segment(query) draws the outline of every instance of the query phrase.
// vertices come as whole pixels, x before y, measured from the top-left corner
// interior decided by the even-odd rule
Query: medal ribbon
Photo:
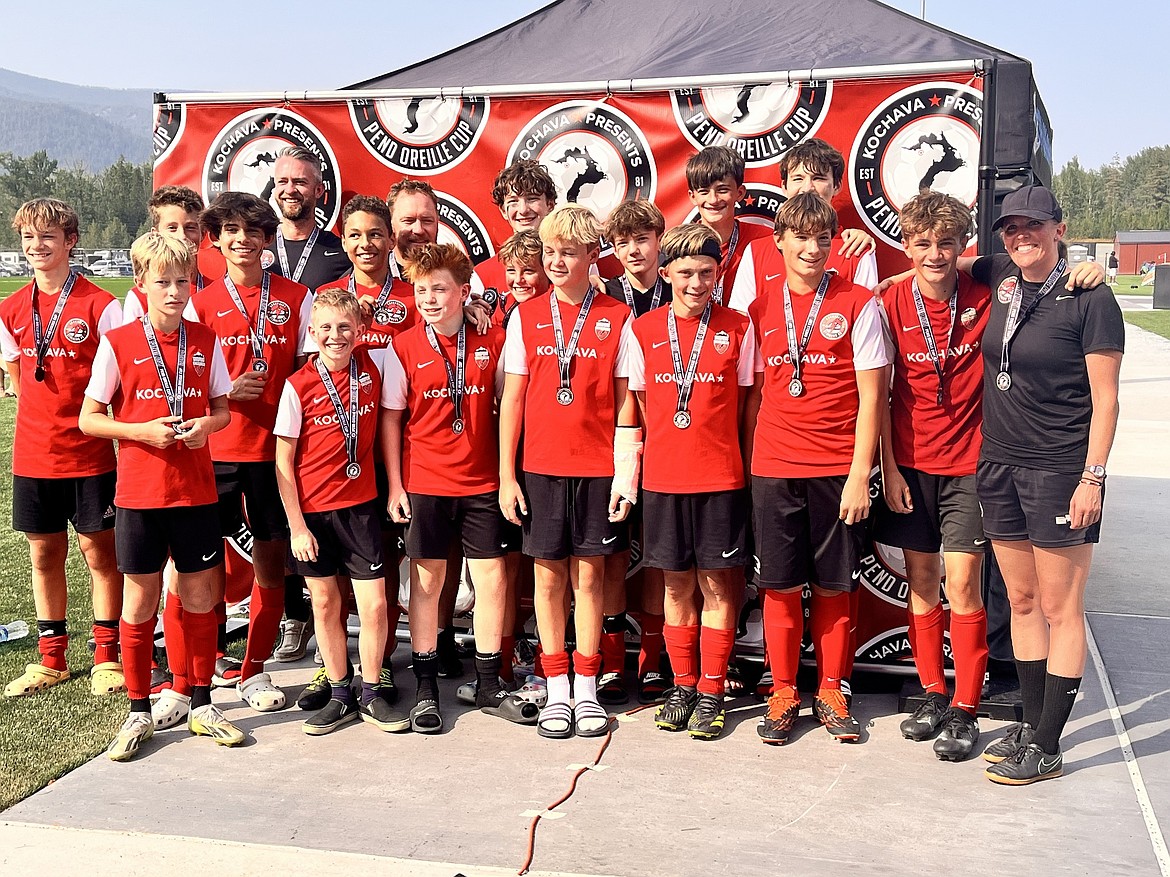
[[[64,309],[72,290],[78,275],[75,271],[71,270],[69,276],[59,294],[46,329],[43,328],[38,306],[39,291],[34,278],[32,290],[32,319],[36,368],[43,373],[45,359]]]
[[[446,370],[448,391],[454,407],[454,421],[462,420],[462,409],[465,375],[466,323],[461,323],[458,333],[457,340],[456,362],[454,368],[440,347],[435,330],[432,325],[426,324],[425,330],[428,342],[441,360]]]
[[[276,246],[282,274],[292,280],[298,282],[311,255],[319,234],[319,228],[315,227],[305,243],[304,248],[294,271],[290,275],[288,258],[285,245],[285,239],[279,227],[276,234]]]
[[[620,283],[628,306],[635,315],[637,314],[633,289],[626,275],[623,273],[620,278]],[[662,296],[663,284],[661,277],[657,277],[653,289],[650,310],[656,309],[660,305]]]
[[[270,294],[270,276],[268,272],[263,272],[259,305],[255,328],[252,327],[252,322],[247,312],[244,304],[234,283],[229,276],[225,274],[224,283],[236,307],[248,323],[254,359],[263,359],[263,341],[267,320],[267,313]]]
[[[677,321],[673,306],[669,310],[667,322],[670,347],[674,370],[675,381],[678,397],[676,412],[687,411],[692,391],[702,346],[706,336],[712,309],[712,301],[709,299],[702,313],[692,349],[684,373],[677,327]]]
[[[1000,373],[1010,373],[1010,345],[1019,327],[1030,317],[1044,297],[1048,295],[1065,272],[1068,264],[1061,258],[1053,270],[1045,281],[1033,302],[1027,307],[1021,316],[1020,312],[1023,296],[1023,283],[1022,274],[1018,275],[1016,286],[1013,293],[1005,323],[1001,351]]]
[[[384,306],[389,297],[395,278],[392,272],[388,272],[386,277],[383,283],[382,288],[374,304],[373,309],[375,313]],[[356,280],[352,272],[349,276],[347,287],[349,293],[357,297]]]
[[[352,466],[357,460],[359,415],[358,404],[358,376],[356,359],[351,357],[349,367],[349,390],[350,396],[348,413],[342,404],[339,394],[329,371],[318,356],[313,360],[318,374],[326,390],[337,416],[340,428],[344,437],[348,464]]]
[[[733,230],[728,245],[727,252],[720,265],[720,276],[715,286],[713,293],[713,300],[718,304],[723,304],[723,288],[726,270],[729,266],[738,246],[740,233],[740,226],[737,220],[733,226]]]
[[[943,370],[943,363],[938,350],[931,323],[916,278],[912,282],[912,292],[917,315],[927,348],[929,357],[933,365],[938,381],[938,388],[936,396],[936,404],[942,405],[944,393],[943,386],[944,377]],[[957,308],[958,281],[957,277],[955,287],[949,299],[949,321],[944,356],[950,349]]]
[[[591,285],[583,300],[566,348],[557,295],[553,292],[549,295],[555,342],[555,348],[559,368],[561,389],[570,388],[570,368],[579,337],[592,306],[594,295],[594,291]]]
[[[148,315],[143,315],[141,319],[150,353],[171,415],[182,418],[183,412],[187,342],[187,336],[184,322],[180,320],[175,378],[173,385],[167,372],[166,367],[156,335]]]
[[[807,318],[798,345],[797,341],[791,296],[787,279],[783,287],[783,300],[788,348],[793,367],[793,380],[800,381],[802,373],[802,359],[806,350],[833,272],[826,271],[820,280]]]

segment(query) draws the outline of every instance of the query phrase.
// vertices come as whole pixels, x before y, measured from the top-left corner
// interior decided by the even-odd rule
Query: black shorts
[[[33,534],[48,534],[64,532],[71,523],[77,533],[95,533],[115,527],[115,510],[113,504],[116,488],[116,473],[112,471],[99,475],[54,479],[13,475],[13,497],[12,526],[15,531]]]
[[[197,573],[214,567],[223,561],[224,540],[221,534],[216,504],[155,509],[135,509],[117,508],[115,539],[119,570],[124,574],[149,575],[161,572],[169,555],[179,573]]]
[[[645,564],[652,568],[674,571],[684,571],[693,568],[712,570],[741,567],[744,563],[747,525],[747,506],[744,489],[694,494],[666,494],[647,491],[643,493],[644,519],[651,523],[645,530]]]
[[[827,590],[851,592],[858,588],[860,571],[859,562],[866,533],[865,521],[849,525],[840,519],[840,501],[847,476],[828,476],[805,478],[773,478],[752,476],[752,515],[755,543],[756,581],[758,588],[787,589],[807,584],[817,585]]]
[[[976,477],[979,501],[983,512],[984,531],[989,539],[1005,541],[1027,541],[1042,548],[1065,548],[1099,541],[1100,521],[1084,529],[1071,530],[1067,520],[1071,498],[1079,484],[1083,473],[1059,473],[981,460],[978,465]]]
[[[522,485],[527,501],[529,515],[523,519],[523,552],[531,557],[549,560],[562,560],[572,556],[583,557],[612,555],[629,549],[629,528],[625,523],[613,524],[607,520],[612,477],[561,477],[525,472]]]
[[[500,510],[498,491],[493,491],[482,494],[459,497],[445,497],[412,493],[408,494],[411,505],[411,520],[406,529],[405,546],[407,556],[415,560],[439,560],[448,558],[453,540],[461,538],[463,556],[470,559],[502,558],[510,549],[504,534],[505,520]]]
[[[254,538],[261,541],[279,541],[288,539],[288,523],[277,485],[274,461],[256,462],[214,462],[214,467],[218,496],[219,516],[222,535],[228,537],[236,534],[244,520],[244,510],[246,506],[248,526]]]
[[[974,475],[956,476],[933,475],[908,467],[899,466],[899,470],[906,481],[910,491],[913,510],[905,515],[891,511],[880,495],[873,505],[873,536],[876,541],[886,545],[923,553],[952,552],[982,553],[986,551],[987,540],[984,534]]]
[[[299,561],[289,553],[288,567],[294,574],[316,578],[330,577],[342,572],[359,581],[387,577],[382,549],[382,535],[379,525],[375,500],[358,505],[327,512],[310,512],[304,514],[305,524],[318,543],[317,561]],[[396,577],[397,570],[391,570],[389,574]]]

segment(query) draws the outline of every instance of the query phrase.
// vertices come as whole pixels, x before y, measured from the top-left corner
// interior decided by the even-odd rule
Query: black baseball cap
[[[1026,186],[1010,193],[1005,197],[1001,205],[1000,215],[991,228],[998,231],[1008,216],[1022,216],[1030,219],[1062,221],[1063,213],[1059,203],[1051,192],[1045,186]]]

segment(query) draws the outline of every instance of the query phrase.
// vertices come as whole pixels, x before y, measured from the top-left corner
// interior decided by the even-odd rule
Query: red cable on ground
[[[570,799],[575,792],[579,780],[590,768],[598,765],[611,742],[613,737],[612,727],[607,733],[600,748],[591,764],[576,771],[572,779],[568,791],[560,798],[546,807],[542,813],[535,816],[530,825],[526,857],[518,872],[521,877],[528,873],[535,855],[535,849],[536,829],[544,813],[551,811]],[[658,705],[651,704],[637,707],[623,714],[628,716]]]

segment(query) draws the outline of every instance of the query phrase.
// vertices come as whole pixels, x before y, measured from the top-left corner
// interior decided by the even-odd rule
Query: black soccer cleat
[[[912,714],[901,722],[899,727],[901,733],[904,738],[916,741],[923,741],[934,735],[944,723],[949,709],[949,702],[946,696],[938,693],[929,693]]]
[[[676,686],[668,690],[665,701],[661,707],[656,711],[654,719],[656,726],[661,729],[671,731],[681,731],[687,728],[689,719],[697,704],[699,695],[695,688],[683,686]]]
[[[940,760],[956,762],[963,761],[970,757],[979,738],[979,727],[976,718],[964,710],[951,707],[944,721],[940,732],[933,745],[933,751]]]

